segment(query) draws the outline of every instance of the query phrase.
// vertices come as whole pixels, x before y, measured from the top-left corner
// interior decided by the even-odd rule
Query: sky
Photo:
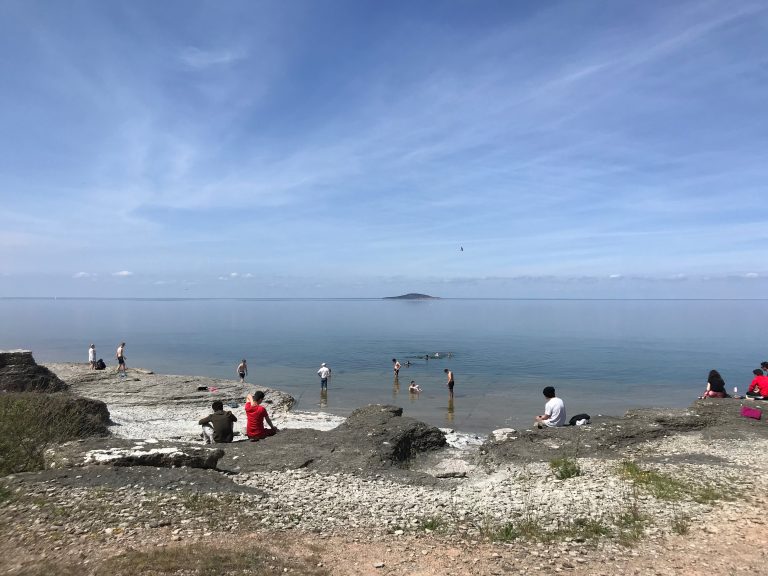
[[[0,0],[0,296],[131,297],[377,297],[417,291],[445,297],[764,298],[768,292],[768,3],[744,1],[388,1],[135,1],[131,2]]]

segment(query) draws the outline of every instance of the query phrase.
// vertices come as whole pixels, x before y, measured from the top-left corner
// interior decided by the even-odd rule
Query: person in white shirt
[[[566,412],[563,400],[556,396],[555,387],[548,386],[543,389],[543,394],[547,400],[545,407],[545,411],[543,415],[536,416],[535,420],[535,424],[538,428],[549,427],[559,427],[564,425],[566,421]]]
[[[88,358],[91,370],[95,370],[96,358],[96,354],[95,345],[91,344],[88,351]]]
[[[320,378],[321,386],[321,390],[327,388],[328,379],[331,373],[331,368],[327,367],[326,363],[321,363],[321,366],[317,373]]]

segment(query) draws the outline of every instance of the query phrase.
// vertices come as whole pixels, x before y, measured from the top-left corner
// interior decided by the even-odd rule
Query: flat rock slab
[[[120,490],[129,486],[138,490],[157,490],[172,494],[184,491],[199,493],[263,493],[258,489],[233,482],[232,477],[213,470],[197,468],[156,468],[143,466],[131,467],[120,467],[93,465],[82,467],[63,469],[50,469],[38,472],[19,474],[5,477],[4,480],[11,489],[32,484],[45,483],[53,486],[106,488]]]
[[[275,390],[250,384],[242,384],[238,381],[194,376],[156,374],[150,371],[134,368],[128,368],[126,377],[122,379],[112,367],[102,371],[90,370],[87,364],[69,363],[56,363],[47,365],[49,369],[70,386],[71,391],[82,396],[97,398],[105,402],[108,406],[112,404],[126,407],[157,406],[167,405],[171,413],[174,406],[182,404],[199,405],[209,405],[215,400],[220,400],[226,404],[232,402],[242,404],[246,395],[259,390],[265,392],[265,402],[270,411],[287,411],[294,405],[294,399],[291,395]]]

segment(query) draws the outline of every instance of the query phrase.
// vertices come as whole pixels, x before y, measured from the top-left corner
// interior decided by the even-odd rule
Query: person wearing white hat
[[[321,366],[317,373],[320,378],[321,386],[321,390],[327,388],[328,379],[331,373],[331,368],[327,367],[326,363],[321,363]]]

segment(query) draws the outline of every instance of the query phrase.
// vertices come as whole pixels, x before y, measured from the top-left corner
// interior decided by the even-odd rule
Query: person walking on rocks
[[[249,394],[246,398],[245,410],[247,418],[246,434],[250,441],[254,442],[276,434],[278,430],[269,417],[266,409],[261,404],[264,399],[264,392],[258,391],[253,395]],[[271,427],[267,429],[263,426],[265,421]]]
[[[236,371],[240,378],[240,383],[245,383],[245,377],[247,376],[248,372],[247,364],[246,359],[242,359],[241,363],[237,367]]]
[[[326,363],[321,363],[321,366],[317,373],[320,378],[321,389],[327,389],[328,380],[331,374],[331,368],[327,367]]]
[[[88,351],[88,358],[91,371],[96,369],[96,352],[95,345],[91,344]]]
[[[122,378],[126,377],[126,369],[124,349],[127,343],[123,342],[118,346],[116,353],[116,358],[118,362],[118,366],[117,371],[122,373]]]
[[[447,377],[447,382],[446,384],[449,390],[449,399],[453,401],[454,395],[454,375],[452,371],[447,368],[443,370]]]

